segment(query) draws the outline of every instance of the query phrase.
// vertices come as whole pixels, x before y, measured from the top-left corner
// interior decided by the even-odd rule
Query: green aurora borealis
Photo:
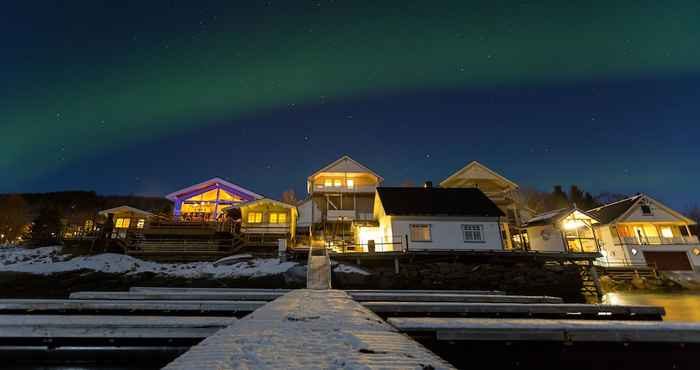
[[[135,1],[109,7],[79,2],[45,5],[40,2],[15,7],[3,4],[1,36],[8,46],[3,53],[0,121],[4,127],[0,159],[0,171],[12,174],[9,185],[46,173],[99,152],[113,150],[127,143],[146,142],[220,118],[235,121],[248,115],[287,107],[368,95],[471,86],[501,87],[537,85],[629,76],[690,74],[700,71],[700,7],[697,2],[622,1],[573,4],[569,2],[462,1],[408,2],[322,1],[318,2],[248,2],[244,8],[229,2],[209,2],[204,7],[169,5],[173,2],[154,2],[144,7]]]

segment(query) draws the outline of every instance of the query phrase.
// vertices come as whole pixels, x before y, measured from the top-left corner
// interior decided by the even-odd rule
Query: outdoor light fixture
[[[631,251],[632,255],[635,256],[638,254],[638,250],[634,248],[632,248]]]
[[[696,256],[700,256],[700,248],[695,247],[694,249],[693,247],[692,253]]]
[[[585,226],[585,224],[583,221],[579,220],[568,220],[564,222],[564,228],[568,230],[571,230],[579,228],[583,226]]]

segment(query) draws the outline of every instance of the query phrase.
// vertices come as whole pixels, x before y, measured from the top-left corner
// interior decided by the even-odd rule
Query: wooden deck
[[[334,290],[305,290],[293,291],[261,308],[254,313],[209,337],[164,368],[169,370],[214,369],[312,369],[335,368],[391,369],[452,369],[452,366],[416,342],[401,334],[370,311],[351,299],[345,292]]]

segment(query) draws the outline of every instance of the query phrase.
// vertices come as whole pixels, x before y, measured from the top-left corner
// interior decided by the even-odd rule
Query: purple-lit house
[[[197,221],[215,221],[223,213],[223,209],[227,207],[234,206],[263,198],[263,196],[237,185],[219,178],[214,178],[203,182],[190,186],[167,195],[166,198],[174,202],[173,215],[176,220]]]

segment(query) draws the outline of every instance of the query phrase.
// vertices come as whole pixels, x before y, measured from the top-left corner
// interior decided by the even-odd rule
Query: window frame
[[[138,229],[144,229],[145,225],[145,219],[142,218],[137,220],[136,227]]]
[[[287,213],[285,212],[271,212],[270,214],[269,212],[268,220],[270,224],[285,224],[288,222],[287,219]],[[273,219],[274,216],[274,221]]]
[[[462,224],[461,227],[463,242],[468,243],[484,243],[486,242],[484,230],[485,229],[483,224]],[[467,232],[472,233],[472,235],[476,236],[478,231],[480,238],[478,241],[477,239],[467,240],[466,236]]]
[[[432,224],[409,224],[409,231],[411,242],[426,243],[432,242]],[[415,240],[414,235],[414,228],[420,228],[426,227],[428,231],[428,239]]]
[[[247,223],[250,224],[262,224],[263,214],[262,212],[250,211],[252,212],[248,212],[247,217]],[[255,217],[252,220],[251,222],[251,217]]]

